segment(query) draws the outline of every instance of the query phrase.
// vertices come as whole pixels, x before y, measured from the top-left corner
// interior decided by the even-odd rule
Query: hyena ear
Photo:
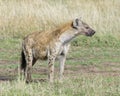
[[[74,21],[73,19],[72,27],[76,29],[78,29],[79,23],[79,19],[77,17]]]

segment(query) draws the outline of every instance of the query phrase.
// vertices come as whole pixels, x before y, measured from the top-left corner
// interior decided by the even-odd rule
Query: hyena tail
[[[22,49],[21,56],[21,63],[20,68],[21,70],[25,70],[26,68],[26,62],[25,55]]]

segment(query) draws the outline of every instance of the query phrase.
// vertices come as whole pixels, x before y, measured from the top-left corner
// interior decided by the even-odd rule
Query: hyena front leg
[[[49,74],[48,72],[48,78],[50,82],[53,82],[54,80],[54,66],[55,60],[58,54],[61,44],[57,42],[53,48],[53,45],[51,49],[50,47],[48,54],[49,52],[48,57],[48,70]]]
[[[32,49],[30,48],[26,48],[25,52],[26,62],[26,68],[24,76],[25,75],[26,84],[27,83],[31,82],[31,73],[32,69],[31,71],[32,67],[32,60],[33,62]]]
[[[60,55],[59,60],[60,65],[58,66],[60,66],[59,71],[59,78],[61,82],[63,78],[64,68],[66,57],[65,55]]]
[[[59,78],[61,82],[63,78],[64,68],[66,59],[66,55],[67,55],[70,45],[71,44],[66,44],[68,45],[64,45],[63,48],[63,49],[60,55],[59,60],[60,67],[59,70]]]
[[[56,54],[51,54],[48,59],[48,70],[49,74],[48,72],[48,78],[50,82],[53,82],[54,78],[54,64],[56,56]]]

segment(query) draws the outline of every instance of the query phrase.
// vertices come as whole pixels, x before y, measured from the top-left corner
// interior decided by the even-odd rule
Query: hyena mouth
[[[90,37],[94,35],[95,33],[95,31],[93,30],[91,31],[86,33],[86,36],[90,36]]]

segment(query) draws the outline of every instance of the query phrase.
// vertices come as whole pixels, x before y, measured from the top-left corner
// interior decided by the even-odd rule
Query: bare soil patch
[[[65,71],[64,75],[78,76],[76,75],[81,74],[91,74],[96,75],[111,76],[120,76],[120,64],[118,63],[114,63],[106,62],[103,64],[98,65],[100,66],[96,65],[98,66],[92,65],[79,65],[75,66],[65,65]],[[17,78],[18,74],[18,68],[10,68],[0,67],[0,82],[7,81],[11,81]],[[39,67],[34,67],[33,70],[33,74],[46,75],[47,75],[48,72],[46,67],[38,66]],[[15,64],[19,62],[17,61],[12,61],[4,60],[0,60],[0,65],[6,65],[4,66],[8,65],[15,63]],[[38,78],[40,79],[35,79],[35,81],[43,81],[46,79]],[[55,68],[55,71],[57,72],[60,70],[57,68]]]

